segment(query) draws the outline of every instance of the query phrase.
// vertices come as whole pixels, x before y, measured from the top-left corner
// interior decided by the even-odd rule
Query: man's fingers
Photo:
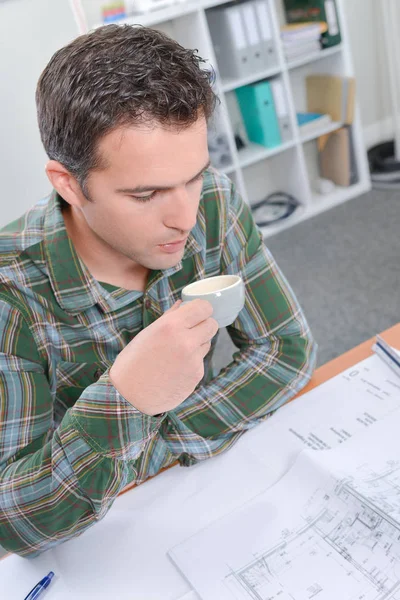
[[[175,311],[181,306],[182,302],[182,300],[178,300],[178,301],[174,303],[174,305],[167,310],[164,314],[166,314],[171,313]]]
[[[196,337],[197,344],[200,345],[208,343],[215,336],[219,329],[218,324],[214,319],[210,318],[202,322],[195,327],[191,329],[191,334],[195,335]]]
[[[202,357],[204,358],[209,352],[211,348],[211,341],[208,341],[200,346],[200,350],[202,353]]]
[[[197,326],[198,324],[212,316],[213,311],[213,307],[207,300],[196,299],[192,301],[187,303],[180,307],[185,326],[189,329]]]

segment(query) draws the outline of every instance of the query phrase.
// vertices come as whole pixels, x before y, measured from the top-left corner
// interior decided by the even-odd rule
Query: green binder
[[[272,148],[281,145],[282,141],[279,124],[275,108],[274,100],[271,85],[269,81],[264,80],[255,84],[249,85],[236,89],[236,94],[249,140],[262,145],[268,148]]]
[[[322,40],[323,46],[327,48],[341,43],[341,37],[338,13],[335,0],[284,0],[287,23],[294,23],[316,21],[325,21],[328,25],[328,31],[322,35]]]

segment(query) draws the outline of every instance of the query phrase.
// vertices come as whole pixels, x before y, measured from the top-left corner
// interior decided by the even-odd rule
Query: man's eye
[[[157,193],[157,191],[156,191],[146,196],[140,196],[130,195],[130,199],[131,198],[139,202],[147,202],[151,200]],[[205,174],[204,172],[199,174],[196,178],[191,181],[192,184],[197,182],[203,179]]]
[[[156,192],[154,192],[149,195],[145,196],[138,197],[140,196],[130,196],[131,198],[140,202],[147,202],[151,200],[154,196]]]
[[[206,173],[202,172],[204,173],[200,173],[192,182],[198,182],[198,181],[203,179],[204,178],[204,174]]]

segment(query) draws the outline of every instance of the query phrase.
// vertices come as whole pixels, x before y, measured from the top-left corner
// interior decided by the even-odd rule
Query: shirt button
[[[100,368],[98,368],[94,373],[94,377],[96,380],[100,378],[103,373],[103,370]]]
[[[148,298],[146,298],[144,305],[147,310],[151,307],[151,300]]]

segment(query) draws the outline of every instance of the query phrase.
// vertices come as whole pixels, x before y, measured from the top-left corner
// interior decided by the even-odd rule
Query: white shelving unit
[[[306,111],[305,77],[310,74],[322,73],[350,76],[354,75],[346,23],[343,17],[343,0],[336,0],[342,37],[342,44],[287,63],[285,60],[280,39],[280,27],[283,23],[282,0],[264,0],[269,6],[278,54],[277,66],[238,80],[225,80],[220,77],[207,21],[207,9],[219,5],[226,4],[226,0],[189,0],[185,2],[144,14],[133,15],[117,23],[140,24],[162,30],[185,47],[198,49],[199,54],[213,66],[217,75],[216,90],[221,100],[217,113],[218,128],[227,134],[232,161],[231,165],[221,169],[234,181],[243,197],[250,205],[264,198],[271,192],[284,191],[293,195],[303,204],[292,216],[278,224],[264,229],[263,234],[267,237],[370,190],[370,177],[358,109],[353,126],[354,146],[359,180],[357,184],[344,188],[337,187],[331,194],[322,196],[314,191],[314,182],[318,174],[317,138],[340,127],[342,123],[333,123],[310,135],[301,137],[296,120],[296,112]],[[248,141],[235,98],[235,88],[273,76],[281,78],[287,96],[292,127],[294,134],[292,140],[278,147],[271,149]],[[99,26],[101,0],[70,0],[80,33]],[[240,151],[236,149],[234,136],[238,130],[247,143]]]

